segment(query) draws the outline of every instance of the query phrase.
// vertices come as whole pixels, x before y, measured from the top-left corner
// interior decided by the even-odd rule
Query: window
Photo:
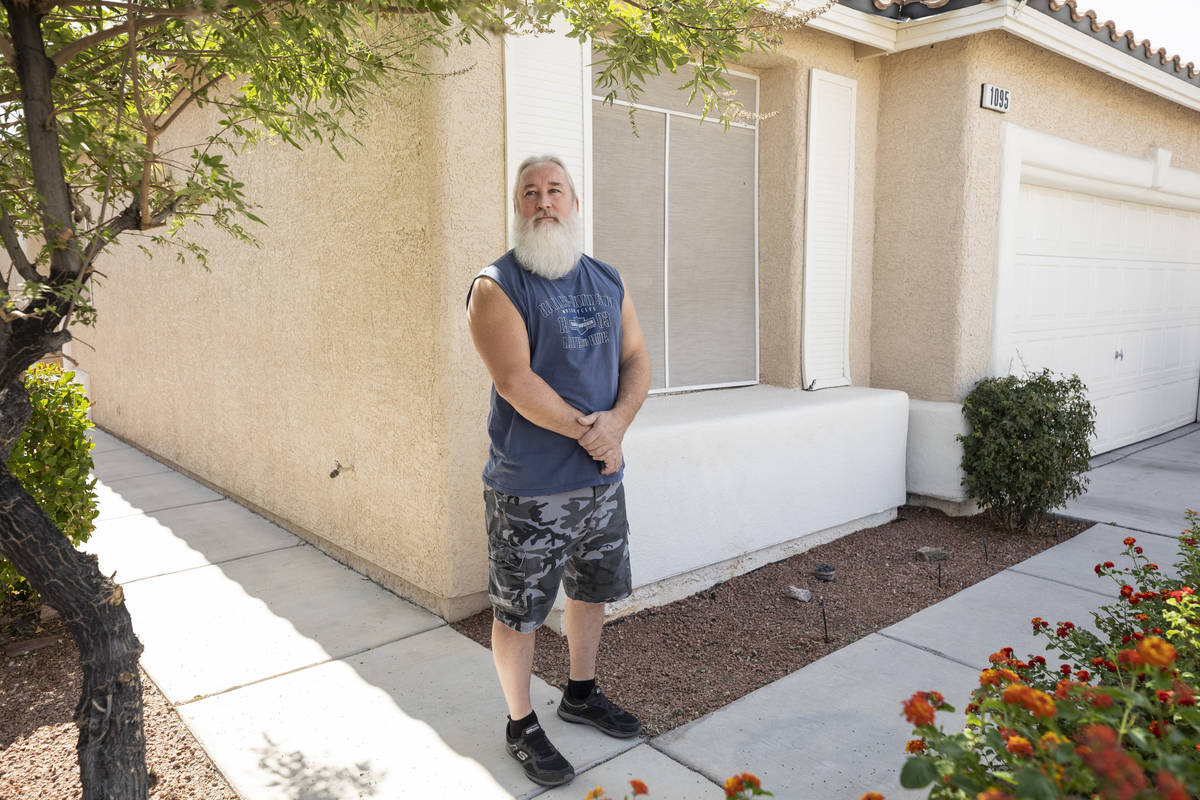
[[[652,390],[674,390],[750,384],[758,381],[757,234],[757,123],[754,119],[724,125],[716,119],[701,121],[702,99],[687,104],[688,93],[675,88],[686,78],[669,74],[649,79],[635,109],[637,136],[630,122],[630,104],[617,100],[612,106],[601,103],[602,93],[593,94],[591,113],[592,226],[594,255],[619,269],[636,303],[653,362]],[[758,112],[758,81],[753,75],[728,75],[739,102],[750,112]]]

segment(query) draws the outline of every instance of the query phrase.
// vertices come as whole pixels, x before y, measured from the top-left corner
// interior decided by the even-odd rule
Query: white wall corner
[[[909,425],[907,447],[906,476],[908,494],[960,503],[967,501],[968,497],[962,483],[964,473],[961,467],[962,445],[955,438],[957,434],[967,435],[970,430],[963,416],[961,403],[923,401],[909,398]]]

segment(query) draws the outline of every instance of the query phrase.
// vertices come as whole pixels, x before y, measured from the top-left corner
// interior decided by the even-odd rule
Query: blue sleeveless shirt
[[[612,409],[617,397],[621,346],[621,309],[625,290],[618,273],[613,267],[584,255],[569,274],[552,281],[522,268],[511,250],[476,276],[491,278],[501,287],[524,319],[529,340],[531,368],[568,403],[586,414]],[[526,421],[492,386],[488,427],[491,443],[488,460],[482,475],[484,484],[502,493],[520,496],[548,495],[621,481],[624,467],[616,473],[602,476],[603,462],[594,461],[577,441]]]

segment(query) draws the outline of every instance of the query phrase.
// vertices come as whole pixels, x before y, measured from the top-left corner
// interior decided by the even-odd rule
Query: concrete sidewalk
[[[439,618],[398,598],[260,517],[100,431],[95,432],[101,510],[96,532],[86,547],[123,586],[137,633],[145,646],[143,665],[243,800],[329,800],[426,796],[448,798],[581,798],[597,784],[619,798],[634,776],[647,782],[656,800],[719,799],[724,777],[749,769],[779,798],[830,800],[881,790],[890,798],[921,794],[900,789],[897,778],[910,728],[900,715],[900,701],[919,689],[938,689],[960,709],[989,653],[1009,644],[1021,654],[1043,650],[1029,630],[1034,615],[1084,622],[1113,592],[1090,571],[1094,562],[1117,555],[1123,537],[1134,534],[1153,560],[1170,565],[1184,507],[1200,508],[1200,426],[1094,468],[1091,491],[1067,511],[1107,522],[888,628],[867,637],[692,723],[652,740],[622,741],[558,720],[553,711],[560,691],[534,678],[534,704],[552,739],[576,766],[578,777],[569,786],[547,791],[528,782],[499,740],[504,708],[488,650],[454,631]]]

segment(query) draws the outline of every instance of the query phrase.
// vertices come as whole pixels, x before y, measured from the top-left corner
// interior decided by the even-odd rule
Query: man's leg
[[[545,786],[562,785],[574,777],[573,768],[548,739],[531,706],[530,693],[531,670],[535,646],[536,629],[545,619],[558,587],[564,555],[553,546],[560,540],[549,527],[557,517],[555,497],[527,498],[504,496],[485,489],[485,515],[487,519],[490,569],[489,576],[489,594],[493,607],[492,647],[495,666],[510,716],[505,733],[507,751],[519,762],[530,779]]]
[[[531,672],[536,633],[521,633],[493,618],[491,642],[495,664],[511,720],[521,720],[532,712],[530,697]]]
[[[567,596],[564,620],[570,654],[570,678],[558,710],[558,715],[567,721],[589,724],[610,735],[625,738],[641,733],[641,726],[636,717],[608,700],[595,684],[598,650],[604,618],[605,603],[626,598],[632,590],[627,546],[628,528],[625,516],[623,490],[617,486],[593,488],[593,501],[590,518],[591,530],[581,542],[575,556],[569,560],[563,577]]]
[[[564,628],[567,636],[570,656],[570,680],[587,681],[596,678],[596,659],[603,626],[605,603],[588,603],[568,598],[565,605]]]

